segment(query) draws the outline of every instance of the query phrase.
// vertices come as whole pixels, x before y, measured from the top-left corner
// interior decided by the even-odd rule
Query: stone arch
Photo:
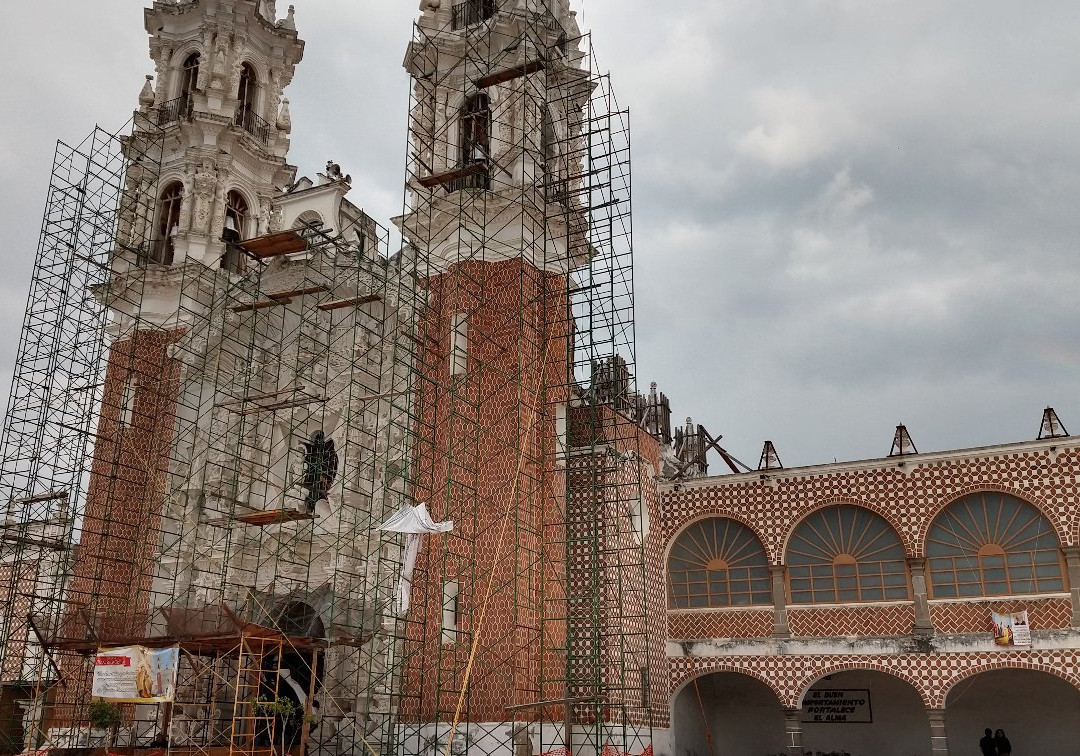
[[[707,513],[691,514],[682,521],[674,525],[672,531],[663,544],[662,555],[663,564],[666,566],[672,547],[677,539],[690,527],[701,521],[717,518],[732,520],[747,527],[758,539],[762,545],[771,564],[778,564],[777,555],[770,550],[768,542],[758,524],[751,518],[741,514],[734,513],[713,511]]]
[[[850,505],[869,511],[883,518],[890,527],[896,534],[904,548],[905,554],[909,558],[915,555],[916,544],[909,533],[905,531],[901,524],[887,508],[852,497],[846,496],[833,496],[815,503],[803,509],[799,509],[795,518],[789,522],[781,536],[778,553],[778,557],[782,560],[787,552],[791,537],[800,524],[810,516],[819,511],[833,506]]]
[[[1020,669],[1047,673],[1065,681],[1074,687],[1080,694],[1080,675],[1066,672],[1061,669],[1059,665],[1038,662],[1025,659],[998,659],[963,670],[947,680],[933,699],[933,708],[946,708],[946,702],[950,691],[963,681],[989,671],[1007,669]]]
[[[668,698],[669,705],[695,680],[714,673],[729,672],[749,677],[767,686],[776,697],[777,702],[781,707],[785,706],[785,700],[782,692],[773,681],[755,670],[721,662],[714,662],[707,665],[703,664],[684,674],[671,685]]]
[[[983,492],[994,492],[1007,494],[1033,506],[1049,521],[1058,537],[1059,544],[1063,546],[1079,542],[1070,538],[1070,533],[1066,531],[1051,507],[1042,499],[1027,491],[1023,491],[1011,486],[987,483],[966,486],[960,489],[938,506],[928,511],[921,523],[913,546],[916,551],[915,557],[925,557],[925,543],[929,530],[940,515],[954,503],[971,494]],[[1080,519],[1074,527],[1078,537],[1080,537]]]
[[[925,707],[930,708],[932,698],[923,681],[904,672],[871,662],[850,662],[830,665],[816,670],[804,677],[793,690],[793,698],[784,702],[785,707],[795,709],[801,708],[806,693],[819,681],[828,675],[855,670],[865,670],[883,673],[908,683],[918,694],[922,700]]]
[[[300,213],[293,222],[291,228],[294,229],[303,229],[309,225],[320,226],[324,225],[325,221],[321,214],[317,210],[309,209]]]

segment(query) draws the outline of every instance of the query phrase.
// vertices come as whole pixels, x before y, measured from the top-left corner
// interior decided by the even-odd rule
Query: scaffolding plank
[[[488,171],[488,164],[483,161],[477,161],[456,167],[448,171],[419,178],[418,181],[423,187],[430,188],[449,183],[453,181],[486,172]]]
[[[529,61],[521,65],[495,72],[482,77],[474,81],[477,88],[482,89],[516,79],[538,71],[544,70],[546,62],[538,58],[537,60]]]
[[[280,306],[291,303],[291,299],[281,298],[277,299],[260,300],[242,305],[232,306],[231,311],[238,313],[258,310],[271,307]]]
[[[237,242],[236,246],[251,255],[259,259],[265,259],[273,257],[301,252],[308,249],[308,241],[295,231],[289,230]]]
[[[260,527],[288,522],[310,520],[315,519],[313,514],[292,509],[275,509],[236,515],[231,517],[219,518],[208,522],[208,524],[225,527],[237,523]]]
[[[318,285],[310,287],[288,290],[272,293],[266,295],[268,299],[280,299],[291,300],[291,298],[301,296],[326,292],[331,291],[326,285]]]
[[[371,294],[329,301],[318,305],[319,309],[326,311],[330,311],[346,307],[357,306],[381,300],[383,298],[378,294]]]

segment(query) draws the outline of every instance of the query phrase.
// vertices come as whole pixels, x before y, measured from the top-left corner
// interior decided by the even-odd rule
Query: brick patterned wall
[[[91,617],[100,636],[138,637],[145,634],[156,545],[146,543],[147,536],[157,538],[175,423],[175,409],[179,378],[178,364],[167,356],[167,347],[183,335],[181,331],[145,331],[112,345],[108,359],[80,544],[74,563],[61,632],[64,637],[86,638],[86,618]],[[60,662],[67,685],[57,693],[53,715],[62,721],[81,716],[67,707],[82,707],[88,702],[85,660],[67,655]],[[121,427],[120,420],[124,387],[130,377],[136,385],[130,426]]]
[[[990,632],[992,628],[991,612],[1008,613],[1027,609],[1029,613],[1029,621],[1033,629],[1067,628],[1071,625],[1072,612],[1071,601],[1067,598],[1050,598],[1044,599],[1005,600],[996,601],[931,603],[930,608],[931,616],[936,632],[944,633]]]
[[[789,626],[793,637],[827,637],[856,635],[889,636],[910,634],[914,624],[914,608],[911,604],[878,606],[873,605],[819,608],[789,608]]]
[[[597,491],[609,500],[604,519],[608,525],[602,540],[606,550],[598,584],[605,608],[604,626],[608,637],[609,670],[600,670],[608,681],[618,681],[632,722],[649,722],[656,727],[668,728],[670,713],[667,695],[667,659],[664,646],[666,617],[663,559],[664,539],[656,523],[660,522],[659,493],[653,477],[659,468],[659,442],[622,415],[606,407],[598,407],[596,417],[589,419],[587,410],[579,409],[572,418],[571,437],[579,447],[589,448],[595,441],[599,453],[576,457],[574,468],[583,479],[574,489],[580,492]],[[648,515],[648,534],[640,541],[636,533],[641,525],[633,523],[627,506],[640,496]],[[647,694],[634,668],[648,666]],[[592,603],[591,593],[587,586],[580,586],[583,603]],[[617,451],[615,459],[608,455],[605,444]],[[580,675],[589,676],[589,670],[581,669]],[[621,643],[618,654],[612,643]],[[647,697],[647,711],[641,705]],[[629,460],[636,454],[638,463]]]
[[[0,564],[0,615],[6,624],[6,628],[1,628],[6,635],[4,646],[0,651],[0,681],[10,681],[22,679],[22,664],[30,632],[27,616],[30,612],[39,574],[38,565],[29,559],[18,562]]]
[[[510,717],[504,707],[565,695],[548,677],[566,677],[560,650],[565,644],[565,612],[560,612],[542,628],[542,600],[555,607],[565,584],[564,556],[549,552],[566,539],[561,535],[564,478],[555,456],[555,405],[567,401],[565,277],[543,273],[525,262],[514,260],[495,263],[466,262],[428,281],[431,302],[419,325],[422,376],[418,388],[417,501],[426,501],[435,520],[453,519],[456,528],[450,534],[427,537],[414,577],[413,603],[408,616],[403,711],[406,721],[450,720],[455,715],[475,632],[480,637],[469,677],[469,694],[462,709],[462,721],[502,721]],[[468,362],[466,375],[450,376],[450,329],[454,314],[467,312]],[[442,644],[442,593],[447,579],[459,583],[458,614],[461,622],[456,643]]]
[[[668,637],[672,639],[685,640],[696,640],[716,638],[755,638],[770,637],[772,632],[773,612],[768,610],[668,612],[667,621]]]
[[[907,681],[919,692],[928,708],[944,708],[946,697],[950,689],[963,679],[992,669],[1011,668],[1039,670],[1061,678],[1080,689],[1080,650],[1032,650],[939,654],[775,656],[739,656],[708,658],[685,658],[671,659],[671,690],[673,695],[692,678],[712,672],[728,671],[748,675],[769,685],[784,708],[797,708],[805,691],[824,675],[851,669],[870,669],[886,673]]]
[[[664,491],[664,528],[668,539],[695,519],[712,514],[734,517],[758,533],[773,563],[779,563],[787,536],[796,523],[813,510],[836,503],[852,503],[879,513],[897,530],[909,556],[922,557],[924,536],[935,516],[954,499],[982,489],[1007,492],[1035,505],[1051,520],[1064,546],[1080,543],[1080,448],[1045,442],[1021,451],[973,453],[969,456],[929,460],[909,459],[901,469],[893,460],[882,460],[881,465],[831,470],[826,466],[807,473],[777,471],[764,481],[755,474],[718,478],[715,484],[684,486],[681,491]]]

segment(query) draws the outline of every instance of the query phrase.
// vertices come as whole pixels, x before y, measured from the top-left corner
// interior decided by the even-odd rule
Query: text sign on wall
[[[805,723],[872,723],[872,714],[869,690],[861,689],[819,689],[807,691],[801,711],[801,721]]]
[[[91,691],[94,697],[123,702],[152,703],[172,701],[174,697],[179,657],[179,647],[152,649],[138,646],[98,650],[96,657]]]

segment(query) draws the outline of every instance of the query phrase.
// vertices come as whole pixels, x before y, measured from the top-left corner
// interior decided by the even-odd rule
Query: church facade
[[[144,11],[155,75],[147,77],[131,131],[111,141],[117,172],[55,183],[33,289],[47,292],[48,271],[62,271],[63,308],[32,292],[25,333],[57,332],[44,373],[25,338],[5,426],[0,588],[6,595],[0,656],[0,751],[12,754],[41,747],[197,754],[550,754],[554,756],[959,753],[972,749],[984,727],[1004,728],[1019,750],[1066,751],[1080,734],[1080,448],[1048,408],[1037,440],[996,447],[919,454],[902,426],[889,457],[785,470],[770,443],[757,469],[708,476],[706,452],[718,443],[692,422],[672,433],[669,401],[635,377],[628,125],[567,0],[424,0],[404,61],[410,78],[409,151],[400,249],[389,249],[389,233],[349,198],[351,179],[333,161],[312,181],[287,162],[293,124],[285,91],[304,52],[295,9],[267,0],[159,0]],[[177,650],[167,696],[102,697],[95,672],[103,649]],[[70,216],[65,185],[112,190],[89,237],[84,213]],[[113,730],[95,725],[90,703],[116,700]]]

